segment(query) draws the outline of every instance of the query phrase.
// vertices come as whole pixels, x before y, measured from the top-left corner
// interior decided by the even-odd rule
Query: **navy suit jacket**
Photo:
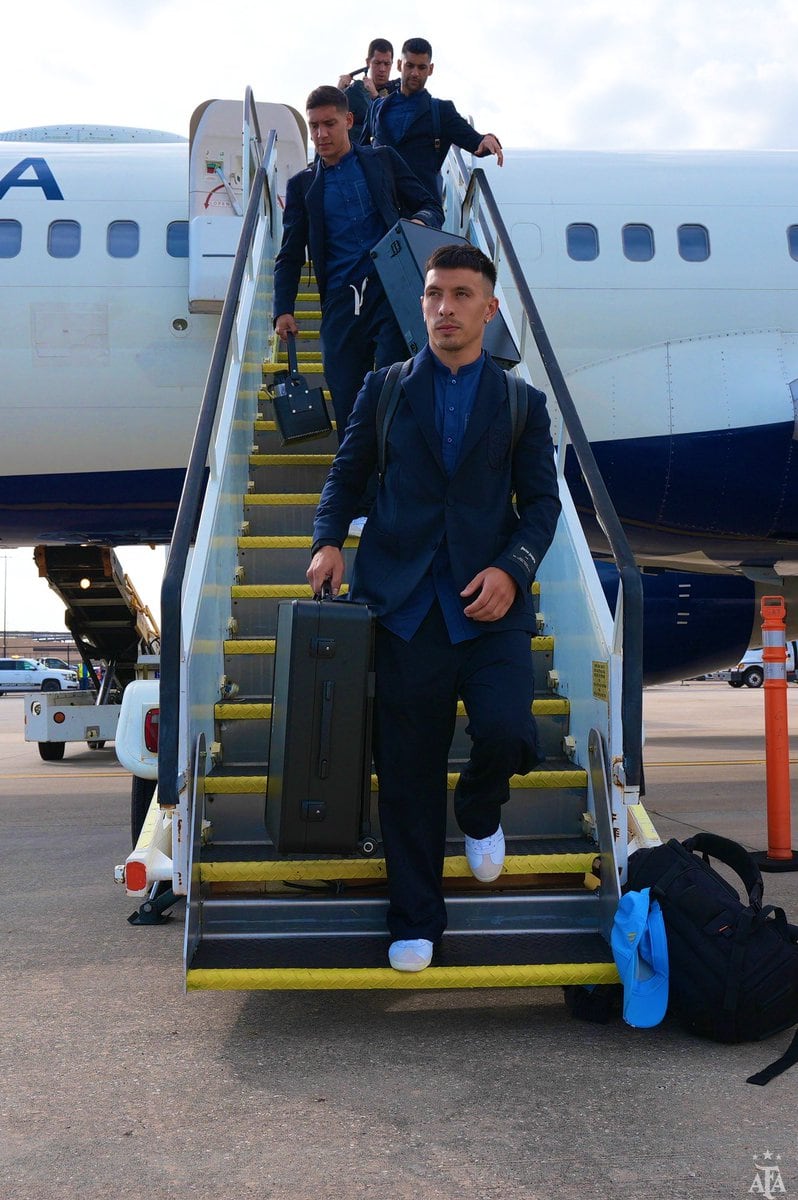
[[[323,162],[319,161],[290,178],[287,187],[281,247],[275,261],[274,287],[274,317],[293,312],[302,269],[306,259],[306,247],[313,263],[322,304],[325,296],[327,276],[325,240]],[[417,219],[434,228],[441,228],[444,214],[435,193],[431,194],[422,186],[396,152],[386,147],[378,149],[356,145],[352,147],[361,166],[374,203],[388,230],[402,218]]]
[[[553,538],[560,509],[555,463],[544,394],[528,386],[528,418],[513,453],[513,430],[504,372],[487,358],[456,467],[450,477],[444,468],[434,409],[434,366],[427,346],[415,358],[389,429],[385,473],[359,543],[350,589],[352,599],[370,604],[378,617],[398,609],[426,574],[444,537],[458,593],[480,571],[492,565],[506,571],[519,585],[512,607],[500,621],[479,624],[483,631],[514,628],[534,631],[535,617],[530,591],[539,564]],[[341,546],[377,460],[376,409],[386,370],[369,373],[358,396],[346,432],[323,489],[314,524],[314,543]]]
[[[384,109],[390,97],[377,97],[369,109],[367,130],[373,146],[393,146],[411,170],[427,189],[437,196],[439,189],[438,174],[452,144],[472,153],[477,149],[484,135],[477,132],[469,122],[458,113],[452,100],[437,100],[440,128],[439,134],[440,144],[436,149],[434,137],[434,125],[431,110],[431,96],[423,89],[415,118],[400,141],[395,143],[390,137],[384,117]]]

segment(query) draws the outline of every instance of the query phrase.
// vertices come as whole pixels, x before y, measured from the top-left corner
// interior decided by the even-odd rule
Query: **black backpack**
[[[668,936],[670,1008],[691,1032],[722,1042],[737,1042],[767,1038],[798,1023],[798,928],[788,925],[783,909],[762,905],[763,881],[757,864],[741,845],[710,833],[701,833],[681,843],[673,839],[666,844],[635,852],[629,859],[629,889],[649,888],[660,904]],[[786,1053],[768,1068],[747,1080],[762,1085],[798,1061],[798,1032]],[[742,903],[736,890],[709,865],[709,855],[735,870],[744,884],[748,903]]]

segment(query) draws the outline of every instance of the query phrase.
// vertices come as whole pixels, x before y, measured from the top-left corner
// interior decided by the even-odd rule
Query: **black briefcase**
[[[279,853],[373,853],[376,845],[370,833],[371,777],[371,731],[374,688],[373,660],[374,620],[367,606],[347,601],[313,599],[284,602],[278,606],[265,825]]]
[[[274,403],[275,419],[284,445],[295,442],[328,436],[333,431],[322,388],[309,388],[305,379],[298,371],[295,338],[290,333],[287,338],[288,370],[276,373],[268,390]]]
[[[468,244],[467,239],[403,219],[388,231],[371,252],[376,269],[410,352],[415,355],[428,341],[419,298],[424,288],[424,264],[433,251],[443,244]],[[520,362],[521,356],[500,310],[485,329],[483,347],[502,368],[509,369]]]

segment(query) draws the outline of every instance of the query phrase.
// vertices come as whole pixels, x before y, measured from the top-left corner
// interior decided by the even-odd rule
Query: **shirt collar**
[[[459,367],[455,377],[459,378],[473,376],[479,372],[483,367],[487,352],[483,349],[479,357],[472,362]],[[450,368],[441,361],[429,347],[428,347],[435,371],[442,377],[449,378],[454,375]]]

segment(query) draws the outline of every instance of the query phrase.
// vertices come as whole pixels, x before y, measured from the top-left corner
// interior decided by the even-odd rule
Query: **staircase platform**
[[[534,933],[445,933],[428,969],[415,973],[396,972],[386,964],[389,939],[385,932],[332,937],[326,934],[267,940],[205,935],[185,975],[187,990],[398,990],[557,986],[617,983],[618,976],[607,942],[596,932],[554,934]]]

